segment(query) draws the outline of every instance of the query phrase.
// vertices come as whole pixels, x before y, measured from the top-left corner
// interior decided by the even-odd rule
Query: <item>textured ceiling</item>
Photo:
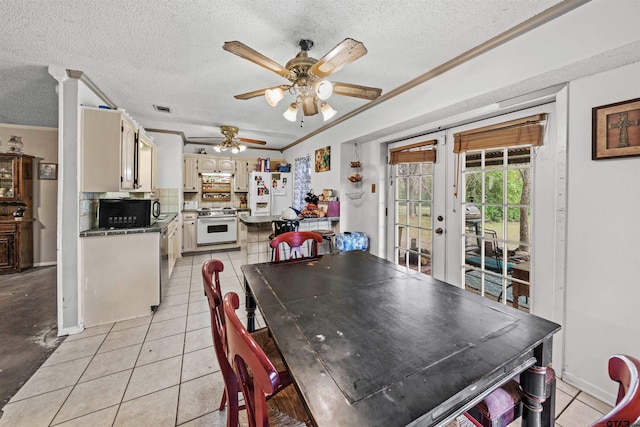
[[[561,0],[416,0],[399,3],[365,0],[341,1],[203,1],[149,0],[127,1],[108,0],[0,1],[3,19],[0,34],[0,123],[57,127],[57,108],[56,81],[46,72],[49,65],[83,71],[115,104],[125,109],[144,127],[183,131],[188,136],[219,136],[218,125],[238,125],[241,137],[266,140],[271,148],[283,147],[323,125],[321,115],[304,118],[304,127],[286,120],[281,116],[292,96],[273,108],[261,97],[243,101],[234,99],[233,95],[286,83],[286,79],[221,49],[225,41],[238,40],[283,65],[299,52],[298,41],[304,37],[315,42],[309,56],[319,58],[347,37],[363,42],[369,53],[331,76],[332,80],[382,88],[385,93],[556,4]],[[328,100],[340,115],[359,107],[368,101],[334,95]],[[171,107],[173,114],[155,112],[153,104]]]

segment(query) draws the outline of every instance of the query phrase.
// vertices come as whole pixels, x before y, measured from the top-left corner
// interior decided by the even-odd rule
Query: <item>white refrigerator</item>
[[[276,215],[280,216],[283,210],[290,207],[292,203],[293,191],[293,179],[291,173],[272,172],[251,172],[249,178],[249,206],[251,210],[251,215],[259,216],[266,215]]]

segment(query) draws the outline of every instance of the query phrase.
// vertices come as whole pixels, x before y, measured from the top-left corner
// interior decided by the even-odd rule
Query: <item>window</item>
[[[503,123],[454,134],[454,152],[458,153],[458,166],[462,165],[461,171],[463,207],[465,213],[463,233],[464,261],[462,265],[465,288],[497,301],[528,311],[529,307],[530,268],[532,224],[532,153],[535,146],[543,145],[543,121],[547,120],[544,113]]]
[[[303,210],[306,204],[305,199],[306,195],[311,189],[310,183],[311,175],[311,164],[309,155],[298,158],[295,159],[294,180],[293,208],[300,210]]]

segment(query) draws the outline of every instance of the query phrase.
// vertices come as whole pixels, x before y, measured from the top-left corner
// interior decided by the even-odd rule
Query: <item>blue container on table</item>
[[[369,249],[369,238],[367,234],[362,232],[345,232],[336,234],[335,243],[335,247],[340,251],[344,251],[361,250],[365,251]]]

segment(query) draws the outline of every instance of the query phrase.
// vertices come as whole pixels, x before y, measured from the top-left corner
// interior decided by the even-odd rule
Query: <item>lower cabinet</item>
[[[178,225],[178,221],[177,217],[168,225],[168,241],[169,277],[171,277],[177,259],[180,255],[179,243],[179,239],[177,233]]]
[[[80,239],[82,258],[81,282],[83,299],[84,327],[89,327],[149,315],[160,304],[160,241],[161,233],[145,233],[84,237]]]
[[[197,249],[197,230],[196,225],[197,217],[197,213],[193,212],[194,213],[188,212],[190,213],[183,213],[183,228],[182,253],[194,251]]]
[[[12,220],[4,221],[0,221],[0,274],[4,274],[20,272],[33,266],[33,219],[26,219],[19,221]]]

